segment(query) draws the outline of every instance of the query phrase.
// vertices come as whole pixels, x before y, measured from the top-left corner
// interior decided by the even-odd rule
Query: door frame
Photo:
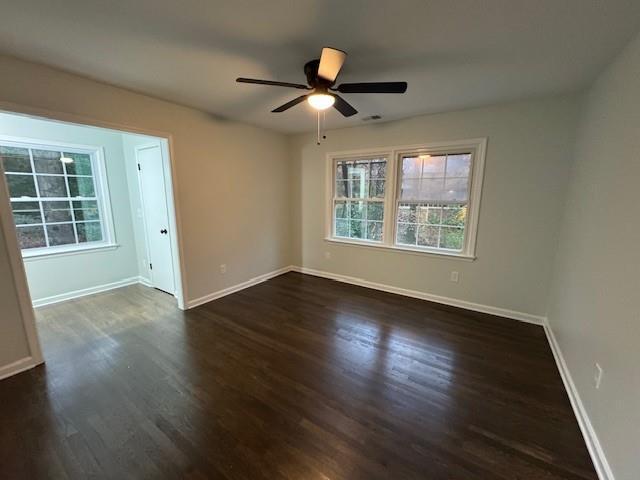
[[[139,166],[138,155],[139,152],[146,149],[159,147],[160,151],[163,173],[163,185],[165,193],[165,200],[167,204],[167,211],[170,233],[171,231],[170,239],[172,268],[174,283],[174,291],[173,295],[178,299],[178,291],[180,287],[179,277],[175,274],[179,269],[179,265],[177,265],[175,252],[177,251],[178,247],[175,240],[176,236],[174,233],[176,229],[174,218],[176,213],[173,210],[173,196],[171,191],[166,188],[167,184],[167,180],[166,176],[170,167],[165,150],[164,142],[161,138],[160,144],[152,143],[137,145],[134,148],[136,161]],[[138,188],[142,209],[142,214],[144,229],[145,244],[147,251],[147,261],[150,262],[150,249],[149,230],[146,217],[144,197],[141,175],[142,172],[138,168],[137,173]],[[150,280],[153,285],[153,272],[150,272]]]
[[[185,298],[188,298],[182,226],[177,186],[178,184],[173,135],[167,132],[120,123],[100,120],[92,117],[24,105],[0,100],[0,112],[65,123],[109,129],[127,133],[131,133],[157,137],[162,140],[163,156],[168,159],[171,190],[167,195],[171,197],[169,217],[175,228],[174,241],[177,247],[174,256],[174,275],[176,279],[176,295],[178,306],[182,311],[186,309]],[[29,356],[3,368],[2,377],[14,374],[33,367],[44,362],[37,329],[34,310],[29,289],[21,251],[18,244],[16,228],[14,223],[2,165],[0,165],[0,173],[3,177],[0,182],[0,226],[4,235],[13,278],[13,283],[16,290],[24,330],[29,348]],[[175,268],[176,261],[179,266]]]

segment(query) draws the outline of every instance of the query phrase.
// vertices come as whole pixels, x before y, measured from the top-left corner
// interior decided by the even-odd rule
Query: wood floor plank
[[[172,479],[452,479],[550,479],[593,480],[597,478],[541,327],[291,272],[186,312],[179,311],[172,296],[138,285],[38,309],[38,327],[47,364],[0,382],[0,478],[16,479],[147,478]]]

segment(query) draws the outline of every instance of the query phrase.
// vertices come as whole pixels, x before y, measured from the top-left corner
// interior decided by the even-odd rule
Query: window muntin
[[[458,252],[462,252],[465,246],[465,235],[467,223],[470,191],[470,175],[472,163],[472,152],[457,153],[421,153],[399,154],[399,186],[396,201],[396,245]]]
[[[383,157],[373,157],[356,159],[340,159],[335,161],[333,171],[334,184],[333,213],[333,233],[334,237],[364,240],[374,242],[381,242],[383,238],[384,207],[386,183],[387,159]]]
[[[109,243],[97,183],[99,172],[94,152],[72,148],[8,143],[3,141],[0,145],[0,157],[4,170],[20,247],[26,253],[51,253],[61,250],[71,250]],[[72,163],[62,163],[62,157],[74,159]]]

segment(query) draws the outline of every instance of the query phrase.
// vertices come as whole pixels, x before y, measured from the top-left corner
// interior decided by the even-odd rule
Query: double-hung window
[[[356,239],[378,242],[382,239],[384,204],[387,158],[374,156],[369,158],[335,160],[335,183],[333,204],[334,220],[334,235],[339,238]]]
[[[422,252],[474,258],[486,138],[406,147],[394,147],[378,150],[374,153],[358,152],[351,154],[335,153],[328,156],[328,183],[331,187],[330,195],[331,201],[327,232],[327,240]]]
[[[106,200],[106,183],[103,166],[99,160],[99,149],[76,148],[71,146],[23,143],[0,140],[0,154],[18,238],[24,256],[58,253],[112,245],[111,225]]]

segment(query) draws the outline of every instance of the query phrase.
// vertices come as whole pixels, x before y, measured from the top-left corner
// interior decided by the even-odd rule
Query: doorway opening
[[[32,306],[38,308],[137,283],[164,292],[172,297],[180,309],[184,308],[181,268],[169,142],[166,138],[0,111],[0,206],[3,232],[16,238],[17,250],[9,253],[23,261]]]

